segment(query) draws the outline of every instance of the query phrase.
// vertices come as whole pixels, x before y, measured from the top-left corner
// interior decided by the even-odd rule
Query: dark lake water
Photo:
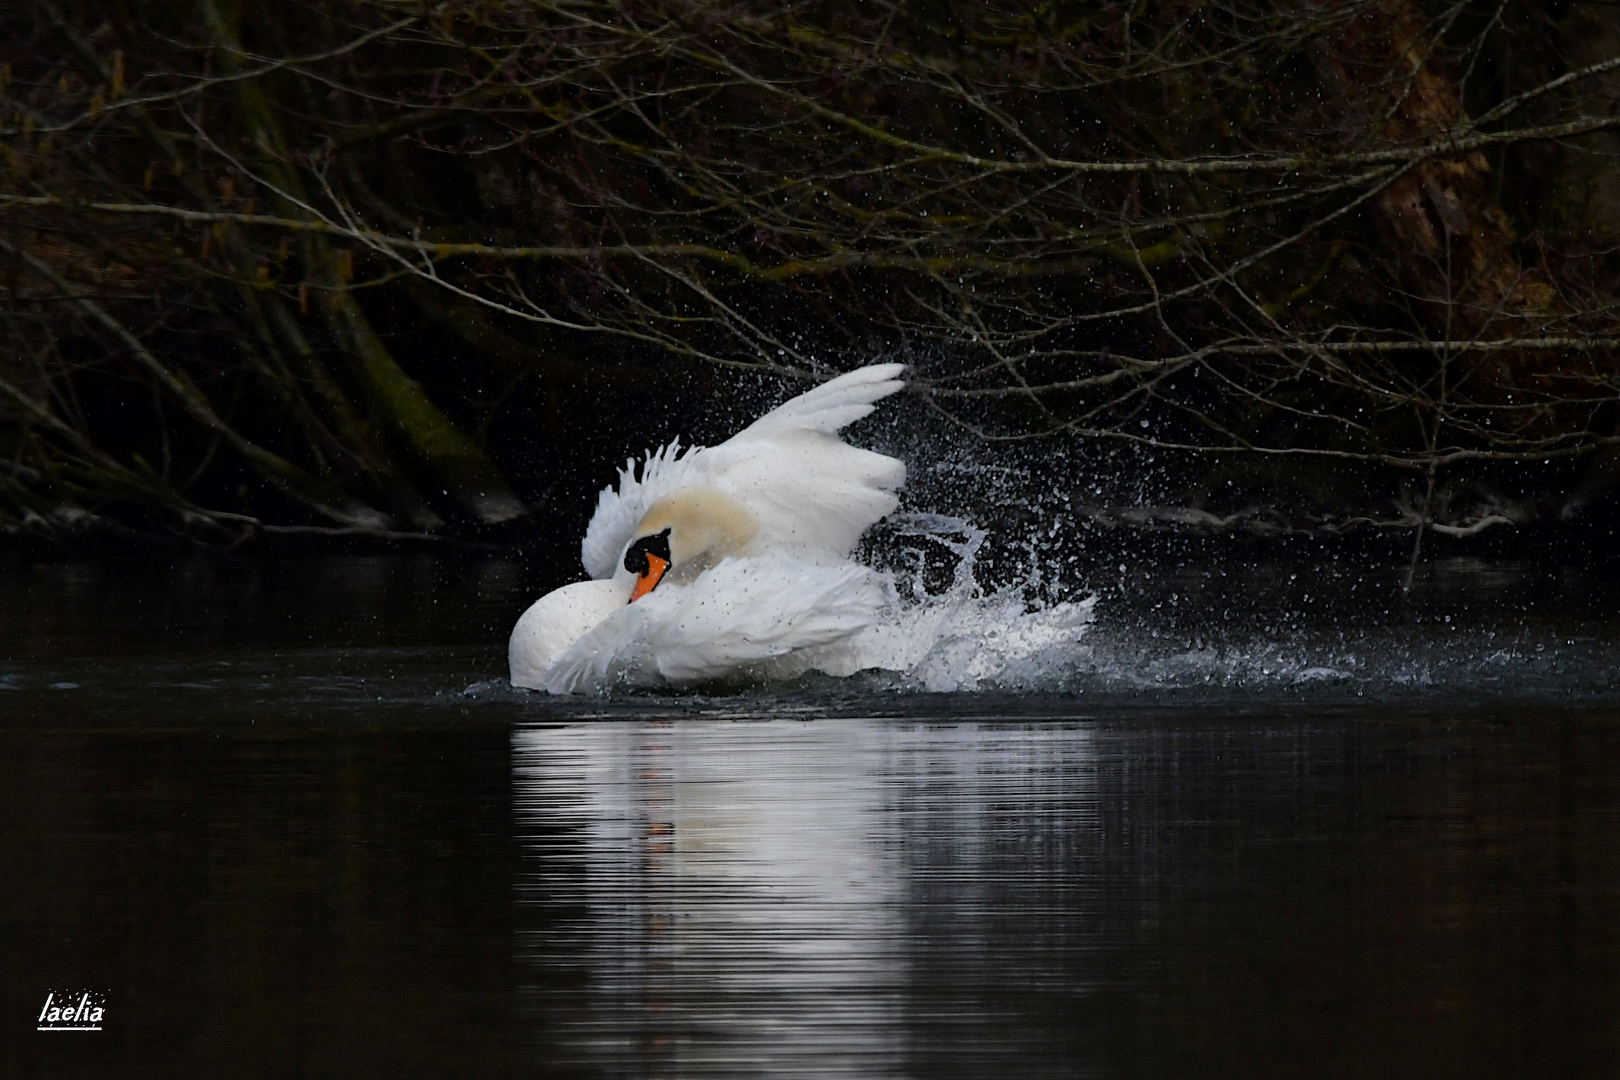
[[[1167,565],[1100,583],[1094,653],[1044,688],[927,695],[875,680],[699,695],[560,702],[503,688],[505,632],[538,587],[510,560],[347,556],[247,562],[0,564],[0,1074],[9,1076],[456,1077],[1616,1076],[1620,1063],[1620,611],[1612,581],[1535,564],[1438,563],[1403,601],[1390,571],[1357,571],[1334,563],[1215,571]],[[36,1031],[46,996],[79,991],[105,1002],[101,1032]]]

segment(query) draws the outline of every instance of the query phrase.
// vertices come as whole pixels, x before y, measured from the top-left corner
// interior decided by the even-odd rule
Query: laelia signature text
[[[38,1019],[40,1031],[100,1031],[104,1008],[104,996],[87,991],[76,994],[66,994],[59,998],[54,990],[48,994]]]

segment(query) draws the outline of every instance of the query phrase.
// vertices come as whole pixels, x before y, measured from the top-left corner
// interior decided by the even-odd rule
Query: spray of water
[[[884,617],[845,646],[854,665],[893,673],[857,675],[855,681],[905,691],[946,692],[997,690],[1254,699],[1281,694],[1318,700],[1394,697],[1611,699],[1620,692],[1620,603],[1612,583],[1556,566],[1439,558],[1423,567],[1414,594],[1401,592],[1402,562],[1323,546],[1298,552],[1232,542],[1200,544],[1179,536],[1092,528],[1063,485],[1039,482],[1064,468],[1035,469],[1000,462],[971,466],[954,463],[922,475],[914,505],[962,506],[995,526],[993,532],[964,517],[919,512],[891,517],[862,556],[891,576],[896,601]],[[835,659],[821,669],[842,673]]]
[[[894,516],[890,555],[892,602],[879,620],[846,641],[784,659],[771,674],[787,677],[811,668],[838,675],[873,669],[898,675],[902,687],[934,692],[965,691],[987,688],[1038,689],[1058,685],[1085,660],[1090,650],[1084,639],[1091,624],[1095,598],[1049,602],[1037,598],[1038,575],[991,590],[982,587],[975,573],[987,533],[964,519],[936,514],[919,513]],[[925,545],[941,549],[956,561],[947,588],[931,593],[926,586],[931,569]]]

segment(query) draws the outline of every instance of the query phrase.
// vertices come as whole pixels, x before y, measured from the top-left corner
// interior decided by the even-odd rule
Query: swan
[[[840,376],[778,406],[718,446],[682,448],[678,439],[646,457],[638,471],[632,459],[619,474],[617,486],[604,488],[581,545],[582,562],[591,579],[548,592],[522,614],[511,633],[508,655],[513,686],[564,694],[610,685],[687,686],[770,664],[785,674],[816,667],[838,674],[851,674],[855,663],[832,647],[870,626],[893,598],[884,577],[849,558],[862,533],[896,508],[907,470],[900,460],[845,443],[838,432],[874,411],[877,402],[901,389],[904,364],[868,365]]]

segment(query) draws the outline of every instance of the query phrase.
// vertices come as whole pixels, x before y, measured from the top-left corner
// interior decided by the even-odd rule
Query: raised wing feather
[[[809,431],[832,435],[874,411],[876,402],[902,389],[905,384],[899,379],[905,368],[904,364],[890,363],[867,366],[841,375],[780,405],[734,436],[732,441],[740,441],[775,438],[786,432]]]
[[[843,559],[868,527],[893,510],[899,502],[893,492],[905,483],[905,465],[896,459],[847,445],[836,435],[843,427],[872,413],[876,402],[902,388],[903,364],[878,364],[851,371],[785,402],[718,447],[681,450],[677,440],[645,458],[638,475],[633,460],[620,472],[618,488],[604,488],[581,547],[585,570],[595,578],[611,577],[640,520],[655,501],[686,486],[713,485],[740,499],[761,519],[760,548],[782,550],[816,563]]]
[[[905,483],[906,469],[900,460],[848,445],[836,434],[845,426],[872,413],[876,402],[902,388],[903,364],[881,364],[852,371],[783,404],[714,450],[708,466],[717,486],[735,496],[755,511],[761,523],[760,546],[790,552],[809,561],[830,562],[845,559],[865,530],[897,507],[899,498],[893,493]]]

